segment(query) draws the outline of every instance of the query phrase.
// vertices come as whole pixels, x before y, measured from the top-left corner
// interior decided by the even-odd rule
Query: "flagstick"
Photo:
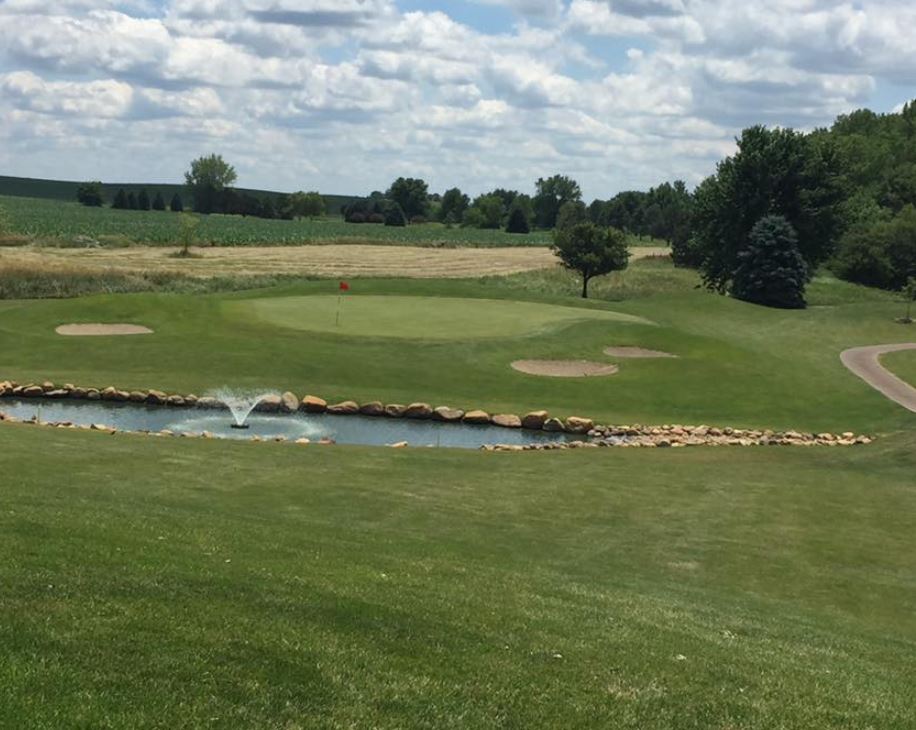
[[[342,295],[343,294],[339,293],[338,298],[338,305],[336,315],[336,321],[335,326],[339,327],[340,313],[340,311]]]

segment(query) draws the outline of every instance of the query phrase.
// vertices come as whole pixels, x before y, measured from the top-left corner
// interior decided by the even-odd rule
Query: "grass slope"
[[[270,298],[336,294],[336,281],[309,282],[269,290],[205,296],[161,295],[98,296],[69,301],[0,302],[0,377],[132,387],[152,387],[198,393],[220,385],[285,389],[337,399],[417,401],[514,413],[543,407],[559,415],[588,415],[609,423],[688,423],[884,433],[912,427],[912,414],[883,398],[842,366],[838,353],[849,347],[895,341],[901,337],[893,299],[833,281],[816,282],[810,293],[815,306],[803,311],[780,311],[757,307],[689,288],[692,274],[651,262],[637,264],[623,276],[596,283],[596,294],[618,291],[631,298],[614,303],[582,300],[539,289],[542,274],[474,281],[358,280],[347,305],[364,295],[407,296],[513,300],[581,307],[584,313],[619,312],[649,319],[654,325],[590,319],[556,330],[496,339],[408,339],[375,335],[343,336],[333,332],[304,332],[239,315],[238,307],[271,307]],[[678,359],[622,361],[619,375],[593,379],[557,379],[523,375],[510,369],[511,361],[524,358],[612,360],[601,353],[609,345],[638,345],[680,355]],[[62,323],[100,321],[145,323],[157,332],[154,336],[87,341],[56,336],[53,328]],[[555,271],[549,284],[575,292],[575,280]],[[487,310],[470,301],[468,305],[480,327],[487,327]],[[416,299],[418,317],[432,306],[429,299]],[[663,294],[646,296],[655,281]]]
[[[859,450],[791,449],[578,452],[519,455],[195,442],[55,431],[0,423],[0,645],[0,727],[517,728],[913,728],[912,690],[916,683],[916,562],[912,548],[916,443],[911,432]]]
[[[900,378],[914,387],[916,387],[916,351],[911,350],[885,354],[880,358],[881,364]],[[900,341],[912,341],[916,342],[916,331],[911,330],[907,330],[906,334],[912,335],[909,340],[904,337]]]

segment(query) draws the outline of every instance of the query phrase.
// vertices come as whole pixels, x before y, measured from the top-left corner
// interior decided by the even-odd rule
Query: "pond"
[[[207,432],[218,438],[245,440],[257,437],[267,440],[281,437],[293,441],[304,438],[312,440],[331,439],[340,444],[385,445],[403,442],[416,447],[445,447],[475,449],[488,444],[520,445],[562,443],[577,440],[587,440],[584,436],[459,423],[352,415],[254,413],[247,420],[247,430],[232,429],[233,418],[227,410],[208,410],[98,401],[29,399],[0,399],[0,411],[24,421],[34,418],[46,423],[100,424],[122,431],[163,431],[197,435]]]

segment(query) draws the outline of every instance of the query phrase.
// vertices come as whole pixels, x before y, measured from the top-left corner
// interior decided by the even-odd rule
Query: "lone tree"
[[[207,214],[218,210],[223,191],[233,185],[237,179],[237,174],[233,167],[224,160],[221,155],[212,154],[192,161],[190,168],[185,174],[186,184],[191,194],[195,211]]]
[[[626,234],[615,228],[602,228],[591,223],[580,223],[570,227],[556,230],[552,250],[561,260],[564,267],[580,274],[583,280],[582,297],[587,298],[589,281],[594,277],[625,269],[628,265],[629,255]]]
[[[427,216],[429,203],[427,183],[421,179],[399,177],[391,185],[385,196],[397,203],[408,220],[418,216]]]
[[[530,223],[524,207],[520,205],[513,204],[511,211],[510,211],[506,227],[507,233],[526,234],[530,232]]]
[[[171,212],[176,212],[178,213],[183,212],[184,208],[182,199],[178,193],[175,193],[172,198],[170,202],[169,208]]]
[[[469,196],[456,187],[448,190],[443,194],[438,213],[440,221],[453,224],[461,222],[464,214],[469,206],[470,202]]]
[[[79,202],[85,206],[94,207],[101,207],[104,202],[102,187],[102,183],[98,181],[92,181],[81,184],[77,189],[76,197]]]
[[[179,257],[191,257],[190,247],[197,241],[197,230],[199,223],[199,218],[189,213],[182,213],[179,217],[179,224],[178,241],[182,247],[178,255]]]
[[[580,201],[582,196],[580,187],[576,181],[566,176],[556,175],[546,179],[540,178],[536,183],[536,193],[533,199],[533,203],[537,225],[543,228],[551,229],[556,226],[558,214],[563,204],[572,201]]]
[[[158,190],[152,204],[152,209],[158,211],[164,211],[166,207],[164,199],[161,193]]]
[[[304,217],[312,218],[319,217],[325,214],[326,210],[326,205],[322,196],[316,191],[307,192],[299,191],[290,195],[287,200],[287,204],[290,212],[296,219]]]
[[[731,293],[734,298],[767,306],[788,309],[797,309],[806,307],[804,295],[805,287],[809,278],[809,269],[798,247],[798,239],[795,230],[783,216],[771,215],[760,219],[750,232],[746,247],[737,254],[738,263],[733,276]]]

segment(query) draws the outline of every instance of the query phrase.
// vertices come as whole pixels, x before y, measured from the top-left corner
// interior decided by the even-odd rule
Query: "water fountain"
[[[250,415],[261,401],[273,393],[254,394],[250,392],[240,392],[222,388],[211,395],[229,408],[235,422],[229,426],[233,429],[245,430],[249,428],[247,421]]]

